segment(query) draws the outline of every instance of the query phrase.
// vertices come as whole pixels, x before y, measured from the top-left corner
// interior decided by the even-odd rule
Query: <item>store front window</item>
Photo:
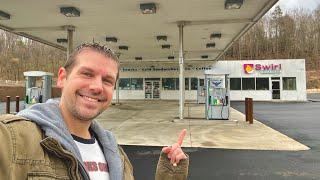
[[[143,90],[143,79],[141,78],[131,78],[131,89],[134,90]]]
[[[191,78],[191,90],[197,90],[198,84],[198,78]]]
[[[241,90],[241,78],[230,78],[230,90]]]
[[[162,86],[163,90],[179,90],[179,79],[177,78],[162,78]]]
[[[282,78],[283,82],[283,90],[296,90],[296,77],[284,77]]]
[[[256,78],[256,90],[269,90],[269,78]]]
[[[130,90],[130,78],[120,78],[119,81],[119,89],[122,90]]]
[[[204,79],[199,79],[199,86],[204,86]]]
[[[191,78],[185,78],[185,90],[189,90],[189,79]]]
[[[119,81],[119,89],[122,90],[143,90],[143,79],[141,78],[120,78]]]
[[[242,78],[242,90],[255,90],[255,78]]]

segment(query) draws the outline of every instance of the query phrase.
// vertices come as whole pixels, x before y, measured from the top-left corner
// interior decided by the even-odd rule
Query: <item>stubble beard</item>
[[[81,110],[74,106],[73,106],[71,110],[72,115],[77,119],[83,121],[91,121],[100,115],[104,110],[100,109],[96,114],[92,115],[86,115],[83,113],[81,113]]]
[[[82,121],[91,121],[101,114],[103,112],[107,109],[106,108],[102,108],[97,110],[98,112],[96,114],[90,115],[85,112],[91,110],[85,109],[83,114],[82,109],[77,106],[78,103],[76,102],[75,105],[71,106],[73,105],[70,106],[70,111],[73,116],[74,117],[79,120]],[[87,94],[84,90],[84,92],[82,92],[79,90],[81,92],[76,92],[76,94]],[[94,94],[92,94],[90,95],[96,96],[98,96]],[[100,99],[104,99],[103,97],[99,97]],[[78,97],[76,98],[81,98],[82,97]],[[77,101],[78,99],[75,100]],[[77,95],[79,96],[81,95]]]

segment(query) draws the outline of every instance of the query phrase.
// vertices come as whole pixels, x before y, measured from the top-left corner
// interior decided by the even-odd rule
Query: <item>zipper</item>
[[[84,175],[84,180],[90,180],[90,178],[87,171],[86,170],[82,163],[77,159],[78,164],[81,171],[81,174]]]
[[[40,143],[46,150],[56,155],[57,157],[69,160],[70,164],[70,166],[68,169],[69,175],[70,175],[72,179],[79,179],[79,176],[77,176],[77,167],[79,171],[80,169],[80,174],[83,176],[84,180],[90,180],[90,178],[86,170],[81,162],[70,152],[66,150],[61,146],[59,142],[58,142],[54,139],[50,137],[46,137],[48,138],[43,139]],[[72,171],[76,172],[75,173],[75,178],[73,175]]]

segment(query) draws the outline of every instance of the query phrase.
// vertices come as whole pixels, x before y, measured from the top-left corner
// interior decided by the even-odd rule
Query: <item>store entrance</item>
[[[280,80],[272,80],[272,99],[280,99]]]
[[[145,99],[159,99],[160,97],[160,78],[159,80],[155,79],[150,80],[146,79],[145,80]]]

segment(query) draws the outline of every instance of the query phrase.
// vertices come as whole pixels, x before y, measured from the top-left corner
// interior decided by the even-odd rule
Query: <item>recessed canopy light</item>
[[[243,4],[243,1],[245,0],[225,0],[225,9],[240,9]]]
[[[67,43],[69,41],[65,38],[58,38],[57,41],[57,43]]]
[[[142,60],[142,57],[135,57],[135,60]]]
[[[9,20],[10,18],[10,14],[6,13],[2,11],[0,11],[0,20]]]
[[[201,58],[203,59],[207,59],[208,57],[208,55],[202,55]]]
[[[222,33],[213,33],[210,35],[210,39],[217,38],[219,38],[220,39],[222,35],[220,34]]]
[[[206,46],[206,48],[214,48],[215,47],[215,43],[207,43]]]
[[[170,49],[171,45],[167,44],[163,45],[162,44],[162,49]]]
[[[168,59],[174,59],[174,56],[168,56]]]
[[[128,46],[125,46],[123,45],[118,47],[120,48],[118,49],[123,50],[128,50]]]
[[[61,7],[60,9],[60,13],[61,13],[68,17],[79,17],[80,15],[80,11],[74,7]]]
[[[167,36],[163,35],[160,35],[156,37],[158,41],[162,40],[163,41],[167,41]]]
[[[156,7],[155,3],[142,3],[144,4],[140,4],[140,9],[143,14],[155,14],[156,12]]]
[[[108,42],[115,42],[116,43],[117,42],[117,38],[115,37],[108,37],[107,35],[106,40]]]

